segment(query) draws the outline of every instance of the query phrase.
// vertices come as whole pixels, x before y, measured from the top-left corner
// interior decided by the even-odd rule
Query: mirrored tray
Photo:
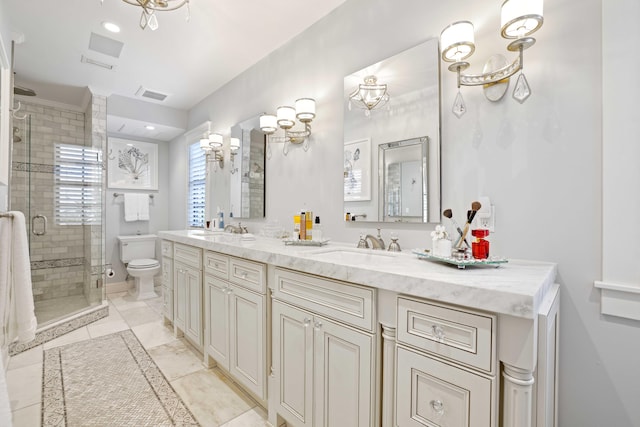
[[[320,241],[308,240],[299,240],[285,239],[287,240],[283,240],[285,244],[285,245],[298,246],[321,246],[325,245],[329,243],[329,239],[325,239]]]
[[[462,260],[456,259],[452,257],[447,257],[437,256],[424,249],[415,249],[411,252],[417,255],[419,259],[423,259],[431,261],[435,261],[457,266],[460,269],[464,269],[468,266],[488,266],[499,267],[500,265],[508,262],[507,258],[494,257],[490,257],[486,259],[473,259],[473,258]]]

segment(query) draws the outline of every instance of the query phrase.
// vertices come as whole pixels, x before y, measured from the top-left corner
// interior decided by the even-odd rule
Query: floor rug
[[[42,403],[42,426],[101,426],[199,426],[194,417],[147,353],[131,330],[121,332],[44,351]]]

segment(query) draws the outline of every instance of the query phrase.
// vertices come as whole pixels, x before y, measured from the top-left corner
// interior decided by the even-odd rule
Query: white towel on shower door
[[[37,322],[34,311],[34,307],[29,252],[25,219],[23,212],[13,211],[13,218],[3,218],[1,231],[0,242],[2,253],[0,264],[0,285],[4,302],[3,311],[3,325],[7,333],[3,344],[7,345],[17,338],[18,342],[25,343],[34,340],[37,327]],[[11,222],[8,228],[6,222]]]

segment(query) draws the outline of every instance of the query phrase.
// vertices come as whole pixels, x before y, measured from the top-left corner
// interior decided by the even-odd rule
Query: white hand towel
[[[34,340],[37,327],[37,321],[35,317],[28,243],[24,213],[17,211],[13,211],[12,237],[11,254],[9,292],[10,309],[7,327],[9,342],[16,338],[21,344]]]
[[[124,193],[124,219],[126,222],[137,221],[138,219],[139,206],[138,193]]]
[[[149,206],[150,202],[148,194],[138,194],[138,220],[142,220],[147,221],[149,220]]]

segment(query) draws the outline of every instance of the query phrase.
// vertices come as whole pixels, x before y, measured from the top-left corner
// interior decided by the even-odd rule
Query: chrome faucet
[[[378,236],[368,235],[365,237],[365,241],[371,242],[370,243],[370,247],[375,250],[384,250],[386,249],[384,241],[381,236],[379,227],[378,230]]]
[[[242,226],[239,222],[237,226],[230,224],[226,225],[224,229],[224,233],[225,232],[236,234],[247,234],[248,230],[246,226]]]

